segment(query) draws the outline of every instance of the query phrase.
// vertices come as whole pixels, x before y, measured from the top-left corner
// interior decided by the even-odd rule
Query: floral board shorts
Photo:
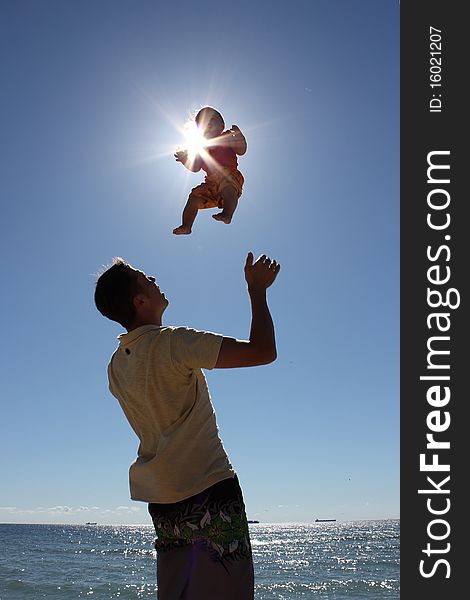
[[[223,199],[221,193],[224,188],[230,186],[235,188],[239,199],[241,195],[244,182],[244,178],[240,171],[227,168],[220,167],[217,172],[206,176],[204,182],[191,190],[191,194],[196,196],[201,200],[201,204],[200,208],[223,208]]]
[[[155,547],[157,551],[157,584],[159,600],[188,600],[202,598],[206,600],[254,600],[254,582],[252,553],[244,502],[238,478],[234,477],[224,480],[185,500],[170,504],[149,504],[149,510],[156,533]]]

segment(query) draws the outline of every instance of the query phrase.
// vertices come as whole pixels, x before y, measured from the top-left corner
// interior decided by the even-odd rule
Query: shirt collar
[[[120,334],[118,337],[118,339],[121,345],[125,344],[126,345],[131,343],[135,341],[140,337],[153,330],[160,330],[161,326],[150,324],[146,324],[148,325],[143,325],[129,332]]]

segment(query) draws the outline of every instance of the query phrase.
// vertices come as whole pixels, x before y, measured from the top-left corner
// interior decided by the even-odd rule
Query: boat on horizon
[[[316,517],[315,522],[336,522],[336,519],[321,519],[317,518]]]

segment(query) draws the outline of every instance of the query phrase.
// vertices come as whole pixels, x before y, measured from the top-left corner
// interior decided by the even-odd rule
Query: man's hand
[[[253,253],[249,252],[247,256],[246,263],[244,268],[245,276],[249,291],[264,290],[271,286],[275,280],[280,269],[280,265],[276,261],[271,259],[265,255],[260,256],[253,264]]]
[[[252,317],[249,340],[239,340],[223,336],[222,342],[215,368],[231,368],[263,365],[273,362],[277,356],[274,327],[267,303],[266,290],[274,281],[280,269],[280,265],[276,261],[269,258],[265,255],[260,256],[253,264],[253,254],[249,251],[245,266],[245,276],[251,301]]]

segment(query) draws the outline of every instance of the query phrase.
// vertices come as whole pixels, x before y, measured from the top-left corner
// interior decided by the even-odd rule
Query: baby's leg
[[[231,222],[233,214],[237,208],[238,200],[238,195],[237,191],[234,187],[230,185],[223,188],[221,195],[223,199],[223,210],[219,213],[212,215],[213,218],[226,224],[228,224]]]
[[[193,223],[197,215],[198,209],[199,211],[201,201],[199,197],[193,194],[190,194],[182,214],[182,225],[174,229],[173,233],[177,235],[186,234],[190,234],[191,232]]]

